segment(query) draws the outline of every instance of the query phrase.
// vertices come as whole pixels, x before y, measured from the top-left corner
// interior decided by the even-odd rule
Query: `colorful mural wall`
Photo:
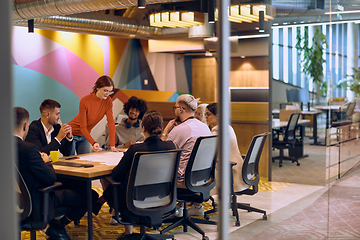
[[[148,101],[174,101],[179,94],[191,92],[191,58],[181,58],[176,54],[152,53],[148,52],[147,40],[127,39],[94,35],[35,29],[35,33],[28,33],[26,27],[14,27],[12,39],[12,55],[14,86],[14,105],[26,108],[30,113],[30,120],[38,119],[39,115],[39,106],[44,99],[51,98],[61,103],[61,116],[62,122],[67,122],[77,115],[79,102],[82,97],[90,93],[94,83],[100,75],[109,75],[113,80],[117,89],[114,98],[114,116],[118,115],[122,109],[123,102],[133,95]],[[104,125],[98,128],[103,129]]]

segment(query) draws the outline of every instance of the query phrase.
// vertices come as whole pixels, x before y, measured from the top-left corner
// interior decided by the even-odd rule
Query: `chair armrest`
[[[62,183],[60,182],[55,182],[53,185],[43,188],[36,190],[45,194],[50,192],[51,191],[56,188],[62,186]]]
[[[118,182],[114,181],[112,176],[106,176],[105,178],[111,185],[118,186],[122,183],[120,182]]]
[[[42,193],[42,199],[43,204],[42,209],[42,218],[43,216],[42,223],[43,224],[41,228],[42,229],[44,229],[47,225],[49,220],[52,220],[50,219],[49,218],[49,193],[54,190],[54,189],[59,187],[62,186],[62,183],[58,182],[56,182],[52,185],[41,189],[36,190]]]

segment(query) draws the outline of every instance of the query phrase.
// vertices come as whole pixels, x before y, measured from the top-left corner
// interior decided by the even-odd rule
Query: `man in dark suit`
[[[71,154],[72,144],[72,139],[73,139],[71,126],[66,124],[59,125],[60,115],[60,109],[61,105],[57,101],[49,99],[46,99],[41,103],[40,108],[41,117],[30,124],[29,131],[25,140],[34,144],[43,152],[50,155],[50,151],[55,151],[59,150],[64,156],[68,156]]]
[[[32,197],[32,205],[33,209],[28,220],[31,221],[41,219],[41,193],[37,191],[39,188],[43,188],[54,184],[56,180],[56,175],[48,156],[46,153],[40,152],[37,146],[31,143],[23,141],[29,129],[29,114],[26,109],[19,107],[14,107],[15,112],[16,124],[13,134],[17,143],[18,163],[17,161],[18,168],[27,186]],[[87,199],[86,190],[80,189],[76,191],[68,189],[62,188],[53,191],[53,194],[50,194],[50,212],[53,212],[53,209],[57,207],[69,207],[71,211],[59,220],[53,220],[48,224],[50,225],[46,232],[50,239],[65,240],[71,240],[67,234],[65,226],[72,221],[78,221],[86,213],[87,209],[86,203]],[[97,200],[98,196],[94,190],[93,193],[93,199]]]

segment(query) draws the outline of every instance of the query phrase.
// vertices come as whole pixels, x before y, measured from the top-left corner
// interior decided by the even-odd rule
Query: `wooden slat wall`
[[[268,57],[253,57],[251,58],[231,58],[230,84],[231,87],[269,87]]]
[[[240,150],[241,154],[246,154],[247,151],[252,139],[255,135],[263,133],[268,132],[268,103],[257,103],[251,102],[247,103],[241,102],[231,102],[231,126],[233,127],[237,137],[239,150]],[[269,162],[268,147],[268,139],[264,147],[260,160],[259,171],[260,176],[263,177],[268,178],[268,166]]]
[[[238,145],[242,154],[245,154],[254,135],[266,132],[268,131],[268,103],[256,103],[231,103],[231,124],[234,129],[238,139]],[[249,58],[231,58],[230,83],[230,87],[269,87],[269,75],[268,70],[269,66],[268,57],[253,57]],[[209,103],[216,101],[217,84],[217,63],[215,58],[196,58],[192,60],[192,93],[196,98],[200,98],[202,102]],[[266,142],[260,161],[260,175],[265,178],[269,177],[268,173],[269,161],[268,145]]]
[[[192,95],[197,98],[201,98],[201,102],[214,102],[216,99],[216,91],[217,67],[216,58],[196,58],[192,60]]]

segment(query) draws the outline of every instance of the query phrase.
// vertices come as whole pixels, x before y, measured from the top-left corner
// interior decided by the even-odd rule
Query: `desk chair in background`
[[[246,155],[244,159],[242,170],[242,179],[249,187],[240,191],[235,192],[232,184],[231,187],[231,207],[233,214],[236,218],[235,226],[240,226],[239,214],[237,209],[241,209],[246,210],[250,212],[256,212],[263,213],[262,220],[267,220],[266,211],[252,207],[248,204],[240,203],[237,202],[237,196],[244,195],[255,195],[258,191],[258,184],[260,179],[259,172],[259,163],[263,148],[267,137],[271,133],[265,133],[254,136],[252,140]]]
[[[201,203],[210,199],[210,190],[215,187],[215,174],[216,154],[217,136],[209,136],[205,137],[199,137],[196,141],[194,146],[185,171],[185,183],[186,189],[178,188],[177,191],[178,197],[177,195],[178,201],[184,202],[183,217],[168,219],[173,223],[161,231],[161,234],[171,230],[179,226],[183,225],[183,231],[187,233],[187,226],[189,226],[202,235],[202,239],[204,240],[208,239],[204,231],[195,223],[210,224],[216,225],[216,222],[204,219],[192,218],[188,216],[187,202],[194,202]]]
[[[52,190],[63,185],[57,181],[54,185],[38,190],[42,193],[42,219],[37,221],[33,220],[30,216],[32,213],[32,198],[27,186],[19,170],[16,167],[17,173],[17,180],[16,178],[18,196],[19,196],[17,204],[17,209],[20,215],[19,217],[20,223],[20,231],[30,231],[30,240],[36,240],[36,231],[40,230],[45,229],[50,219],[49,204],[49,195]],[[70,208],[66,207],[58,207],[60,208],[55,208],[55,212],[53,217],[61,216],[64,215],[70,211]],[[21,239],[21,232],[19,236]]]
[[[295,147],[296,140],[296,127],[298,120],[300,116],[300,113],[295,113],[290,116],[290,117],[287,125],[284,132],[282,129],[273,129],[273,138],[272,147],[275,148],[279,149],[279,156],[271,158],[273,163],[276,159],[279,159],[279,167],[282,167],[282,164],[283,160],[289,160],[293,162],[296,162],[298,167],[300,164],[296,157],[284,156],[284,149],[287,149]]]
[[[332,118],[331,126],[333,127],[337,127],[345,125],[352,124],[353,123],[351,118],[354,113],[356,102],[354,101],[350,101],[352,102],[347,103],[346,102],[347,106],[345,111],[341,111],[336,114],[336,120]]]
[[[174,235],[164,235],[146,234],[146,227],[153,228],[159,228],[162,224],[163,220],[175,214],[176,208],[176,180],[181,150],[166,150],[168,151],[138,152],[135,154],[130,173],[126,193],[126,208],[121,209],[121,214],[129,217],[136,223],[130,223],[122,222],[119,218],[119,214],[117,195],[117,187],[120,183],[114,182],[111,178],[107,178],[114,189],[115,216],[116,220],[122,224],[135,225],[140,226],[140,239],[174,239]]]

